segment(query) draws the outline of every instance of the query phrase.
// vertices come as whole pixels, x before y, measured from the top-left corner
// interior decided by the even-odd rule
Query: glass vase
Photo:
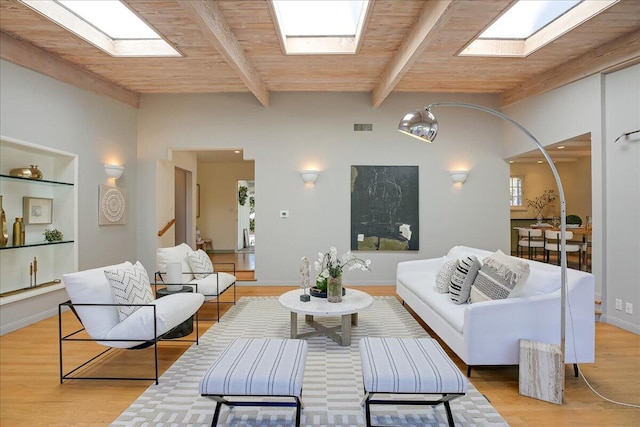
[[[338,303],[342,301],[342,277],[341,275],[337,277],[329,277],[327,281],[327,301],[331,303]]]

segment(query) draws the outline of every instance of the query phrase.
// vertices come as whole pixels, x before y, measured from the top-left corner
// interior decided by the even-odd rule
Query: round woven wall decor
[[[125,198],[123,193],[117,188],[111,188],[104,193],[102,198],[101,209],[104,216],[108,221],[113,223],[121,220],[125,213]]]

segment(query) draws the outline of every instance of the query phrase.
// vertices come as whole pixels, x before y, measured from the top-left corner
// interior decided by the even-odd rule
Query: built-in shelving
[[[11,304],[62,289],[61,279],[63,274],[77,270],[78,263],[77,224],[77,155],[3,136],[0,139],[0,193],[7,220],[7,228],[9,235],[9,243],[0,249],[0,293],[2,297],[0,303],[6,311],[7,304]],[[44,224],[25,223],[25,244],[13,246],[13,224],[16,217],[26,217],[24,202],[25,198],[42,198],[51,199],[51,222]],[[35,164],[43,174],[43,179],[37,179],[10,175],[11,169],[25,168]],[[48,229],[56,229],[63,233],[63,241],[49,242],[44,239],[43,232]],[[37,275],[38,284],[48,283],[52,286],[31,286]],[[37,264],[37,272],[30,272]]]

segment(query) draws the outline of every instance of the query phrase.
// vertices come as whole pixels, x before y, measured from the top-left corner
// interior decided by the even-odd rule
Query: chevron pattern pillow
[[[112,270],[104,270],[104,273],[111,287],[113,298],[116,304],[149,304],[153,302],[154,298],[146,270],[139,261],[136,264]],[[118,310],[120,321],[122,321],[142,307],[136,306],[119,305]]]
[[[200,249],[196,251],[191,251],[187,252],[187,256],[189,264],[194,275],[195,279],[202,279],[213,273],[214,271],[213,265],[211,260],[208,255],[209,254]]]

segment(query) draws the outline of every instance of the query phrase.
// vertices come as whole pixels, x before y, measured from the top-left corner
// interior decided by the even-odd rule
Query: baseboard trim
[[[16,321],[0,326],[0,335],[4,335],[30,325],[54,316],[58,315],[58,309],[59,308],[55,307],[50,309]]]
[[[640,325],[634,324],[614,317],[604,314],[606,315],[601,315],[600,321],[604,323],[610,324],[625,330],[637,334],[635,335],[640,335]]]

